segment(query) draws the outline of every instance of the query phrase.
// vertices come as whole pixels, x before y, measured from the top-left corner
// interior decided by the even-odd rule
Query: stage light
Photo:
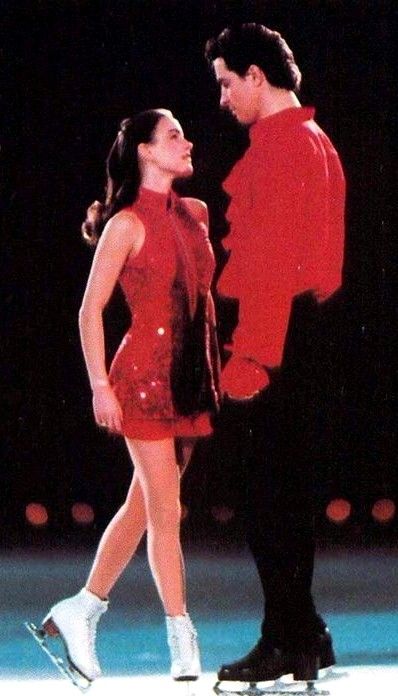
[[[351,506],[350,502],[342,498],[338,498],[330,501],[326,509],[326,515],[329,520],[335,524],[343,524],[347,521],[351,514]]]
[[[43,526],[47,524],[49,518],[47,510],[45,506],[39,503],[31,502],[26,506],[25,511],[25,515],[26,519],[31,525],[36,526]]]
[[[377,500],[373,505],[371,513],[374,520],[379,523],[384,524],[391,522],[395,515],[396,511],[396,506],[394,502],[390,499],[385,498]]]
[[[227,506],[223,505],[213,506],[211,509],[211,513],[215,520],[220,523],[225,524],[229,522],[233,519],[235,515],[235,511]]]
[[[72,505],[71,512],[73,520],[78,524],[83,525],[87,525],[91,524],[94,520],[94,512],[92,508],[88,503],[77,502]]]

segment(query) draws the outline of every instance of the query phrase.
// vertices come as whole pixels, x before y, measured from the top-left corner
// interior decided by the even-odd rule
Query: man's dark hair
[[[301,74],[290,48],[280,34],[260,24],[248,23],[240,26],[228,27],[221,32],[218,37],[212,38],[207,41],[205,49],[205,56],[210,64],[217,58],[224,59],[227,68],[242,77],[245,75],[250,65],[257,65],[264,73],[269,83],[274,86],[298,92],[301,82]]]

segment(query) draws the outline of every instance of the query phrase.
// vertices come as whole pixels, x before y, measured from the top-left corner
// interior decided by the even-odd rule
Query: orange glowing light
[[[382,524],[388,523],[394,518],[396,511],[396,506],[394,502],[390,499],[384,498],[386,499],[380,499],[375,502],[372,508],[372,516],[374,520]]]
[[[342,498],[338,498],[330,501],[326,509],[326,515],[328,519],[332,522],[336,524],[343,524],[347,521],[351,514],[351,506],[350,502]]]
[[[45,506],[39,503],[31,502],[26,506],[25,511],[25,515],[26,519],[31,525],[36,526],[43,526],[47,524],[49,518],[47,510]]]
[[[78,524],[85,525],[91,524],[94,520],[94,513],[93,508],[89,504],[80,502],[75,502],[72,506],[71,512],[73,520]]]

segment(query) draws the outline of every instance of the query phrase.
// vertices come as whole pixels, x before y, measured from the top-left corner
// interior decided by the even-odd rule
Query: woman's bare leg
[[[87,589],[102,599],[106,598],[134,554],[146,529],[146,516],[144,500],[139,480],[135,472],[125,502],[112,519],[105,530],[99,544],[93,564],[86,585]]]
[[[138,476],[134,474],[125,502],[112,519],[105,530],[99,544],[91,570],[86,583],[86,588],[94,594],[103,599],[107,598],[111,590],[135,553],[138,546],[146,530],[146,516],[144,499]],[[180,457],[178,463],[181,477],[189,462],[195,442],[192,438],[181,439]],[[183,563],[181,559],[181,566],[183,569]]]
[[[108,601],[103,601],[133,554],[144,532],[148,518],[148,549],[152,572],[165,608],[168,638],[171,654],[171,674],[176,679],[196,679],[200,673],[200,659],[195,630],[189,617],[186,613],[184,568],[179,539],[180,514],[179,495],[180,472],[184,470],[192,450],[189,442],[180,449],[179,470],[173,440],[166,440],[158,443],[126,442],[137,466],[125,503],[108,526],[100,542],[93,566],[85,588],[75,596],[64,599],[53,606],[43,621],[44,630],[50,635],[55,635],[54,631],[61,633],[74,662],[87,679],[92,680],[100,675],[101,671],[95,651],[95,629],[100,616],[107,609]]]
[[[186,610],[184,572],[180,541],[180,476],[177,464],[174,439],[148,441],[125,439],[135,466],[135,472],[140,482],[145,502],[147,522],[147,542],[148,558],[153,577],[166,614],[170,616],[184,615]]]

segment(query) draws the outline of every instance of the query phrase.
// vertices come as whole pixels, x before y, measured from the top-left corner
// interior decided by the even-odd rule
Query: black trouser
[[[316,613],[311,593],[315,549],[314,530],[314,444],[317,395],[316,382],[307,352],[305,370],[300,369],[300,359],[287,360],[282,369],[272,377],[270,386],[250,402],[231,401],[227,398],[221,415],[224,422],[239,423],[239,434],[244,440],[243,446],[245,465],[247,532],[248,543],[257,566],[264,593],[265,609],[262,633],[266,643],[295,648],[311,644],[313,638],[326,625]]]

